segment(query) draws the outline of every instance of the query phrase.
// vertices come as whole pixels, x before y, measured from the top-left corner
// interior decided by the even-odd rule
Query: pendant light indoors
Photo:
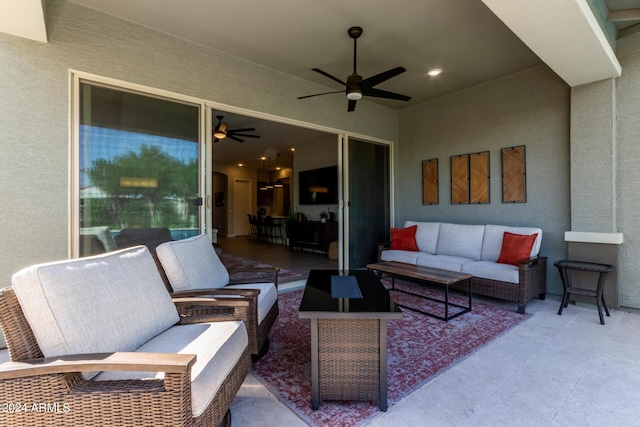
[[[267,183],[266,188],[269,189],[273,189],[274,187],[274,185],[272,181],[271,183],[270,172],[270,156],[268,159],[267,178]]]
[[[261,182],[259,189],[265,191],[267,190],[266,182]],[[262,162],[262,169],[264,173],[265,165],[265,160],[263,157]]]
[[[276,188],[281,188],[283,187],[283,183],[280,178],[279,176],[277,177],[279,178],[275,181],[274,186]],[[279,153],[277,154],[278,164],[276,170],[278,171],[278,175],[279,175],[279,172],[281,170],[280,163],[280,155]]]

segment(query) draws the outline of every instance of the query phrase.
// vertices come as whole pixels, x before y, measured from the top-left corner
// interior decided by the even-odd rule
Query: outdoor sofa
[[[527,302],[535,297],[546,299],[546,268],[547,258],[539,255],[542,239],[542,229],[532,227],[518,227],[499,225],[474,225],[432,222],[405,221],[404,229],[392,229],[392,241],[380,244],[378,254],[379,261],[393,261],[471,274],[472,291],[476,294],[516,302],[518,313],[525,313]],[[458,289],[464,289],[464,285],[460,285]],[[398,243],[394,246],[394,239]]]

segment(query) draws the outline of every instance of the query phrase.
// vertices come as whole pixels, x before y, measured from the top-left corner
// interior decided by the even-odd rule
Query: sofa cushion
[[[156,254],[174,291],[182,291],[198,289],[217,288],[223,287],[229,283],[229,274],[216,253],[209,238],[204,234],[182,240],[166,242],[156,247]]]
[[[531,250],[530,256],[534,257],[538,255],[540,250],[542,237],[542,231],[540,228],[528,227],[514,227],[498,225],[486,225],[482,251],[482,255],[481,260],[496,261],[499,256],[501,251],[504,232],[525,235],[530,235],[538,232],[538,235]]]
[[[409,264],[416,264],[417,255],[421,252],[410,251],[396,250],[383,250],[380,257],[381,261],[392,261],[403,262]]]
[[[417,224],[417,229],[415,237],[416,243],[419,251],[435,255],[437,248],[440,223],[436,222],[425,222],[405,221],[405,227],[409,227]]]
[[[523,235],[504,232],[503,242],[499,258],[495,263],[509,264],[517,266],[520,260],[530,258],[531,249],[538,234],[528,235]]]
[[[492,261],[477,261],[462,265],[461,272],[470,274],[476,277],[512,283],[516,284],[519,283],[519,268],[509,264],[499,264]]]
[[[481,259],[482,248],[485,226],[483,225],[469,225],[445,223],[441,223],[439,230],[437,250],[437,255],[448,255],[456,257],[469,258],[477,261]]]
[[[220,386],[242,355],[248,344],[247,332],[243,322],[239,321],[219,322],[184,325],[178,325],[170,328],[139,347],[134,351],[141,352],[181,354],[194,354],[198,357],[191,370],[191,391],[193,416],[197,417],[205,410],[217,392]],[[149,378],[164,378],[164,373],[113,371],[103,371],[94,380],[144,379]]]
[[[24,269],[12,276],[12,283],[19,302],[45,357],[76,354],[102,352],[131,351],[179,321],[179,316],[170,296],[160,276],[153,258],[146,247],[140,246],[96,256],[32,266]]]
[[[276,287],[273,283],[257,283],[253,284],[249,283],[234,285],[229,285],[225,288],[252,289],[257,289],[261,291],[258,295],[257,312],[258,324],[261,324],[273,306],[273,305],[277,303],[278,295]]]
[[[435,255],[419,253],[417,257],[416,264],[422,266],[447,270],[451,271],[460,272],[463,265],[475,261],[469,258],[460,257],[445,255]]]
[[[391,228],[390,230],[391,242],[390,249],[395,250],[418,251],[418,248],[416,244],[415,233],[416,235],[417,225],[404,228]]]

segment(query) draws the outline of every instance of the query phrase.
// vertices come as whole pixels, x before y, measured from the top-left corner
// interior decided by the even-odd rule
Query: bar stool
[[[601,324],[605,324],[602,311],[603,306],[607,316],[610,316],[604,297],[603,292],[607,274],[616,268],[612,265],[581,261],[564,260],[560,260],[553,263],[558,269],[563,283],[564,291],[563,298],[557,315],[562,315],[563,308],[567,308],[571,294],[580,295],[591,297],[595,296]],[[570,270],[593,272],[599,274],[596,290],[586,289],[573,286]]]
[[[250,226],[249,227],[249,231],[247,235],[248,240],[249,239],[253,239],[257,238],[257,226],[256,222],[251,214],[247,214]]]

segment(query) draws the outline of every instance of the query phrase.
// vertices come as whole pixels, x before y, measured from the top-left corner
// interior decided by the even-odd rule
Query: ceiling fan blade
[[[233,134],[227,136],[245,137],[252,138],[260,138],[260,135],[253,135],[249,134],[237,133],[234,132]]]
[[[361,84],[363,88],[369,89],[406,71],[406,69],[402,67],[397,67],[386,71],[362,80]]]
[[[257,131],[256,130],[255,128],[242,128],[240,129],[236,129],[228,130],[227,133],[231,133],[236,134],[239,132],[253,131]]]
[[[231,135],[227,135],[227,139],[228,138],[238,142],[244,142],[244,140],[236,137],[237,136]]]
[[[312,70],[321,74],[341,84],[342,85],[347,86],[347,84],[339,79],[319,69],[315,68],[312,69]]]
[[[363,90],[363,95],[365,96],[382,98],[399,100],[406,101],[410,101],[411,97],[404,95],[396,93],[383,90],[377,89],[368,88],[368,89]]]
[[[355,100],[349,100],[348,103],[348,112],[351,112],[355,110],[355,106],[357,101]]]
[[[296,99],[303,99],[318,96],[329,94],[342,93],[344,93],[344,90],[340,90],[338,91],[333,91],[329,92],[321,93],[310,95],[299,97]]]

